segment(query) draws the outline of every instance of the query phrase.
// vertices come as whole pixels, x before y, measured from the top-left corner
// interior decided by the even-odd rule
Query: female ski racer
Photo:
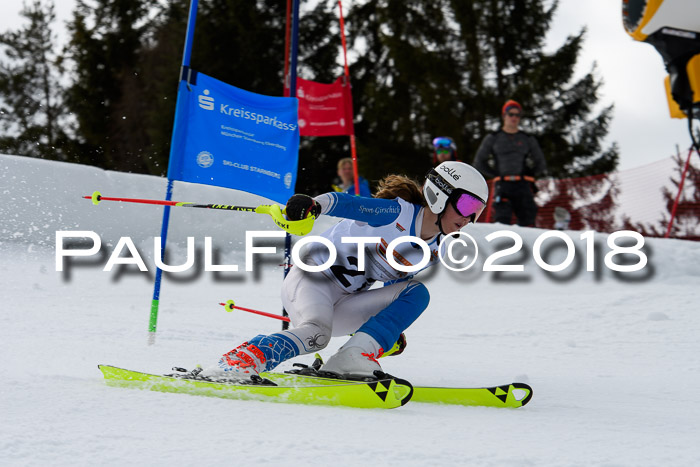
[[[438,244],[440,237],[459,230],[470,222],[475,222],[485,207],[488,191],[486,182],[476,169],[462,162],[448,161],[440,164],[427,174],[423,187],[407,177],[391,174],[381,182],[375,198],[364,198],[341,193],[327,193],[314,198],[299,194],[292,196],[286,206],[286,215],[291,221],[321,214],[345,218],[322,234],[335,245],[337,256],[333,264],[321,272],[307,272],[298,266],[293,267],[283,282],[281,300],[291,319],[292,329],[268,335],[259,335],[223,355],[217,365],[202,370],[199,376],[215,380],[240,380],[274,368],[282,362],[296,356],[319,351],[327,346],[332,336],[353,336],[320,368],[344,378],[370,378],[381,368],[377,360],[426,309],[429,301],[429,292],[423,284],[391,266],[386,257],[386,246],[395,238],[410,235],[424,240],[430,248],[430,259],[425,268],[438,264]],[[420,263],[425,253],[418,243],[402,242],[394,249],[395,262],[409,266]],[[331,254],[326,246],[310,249],[302,259],[307,266],[324,265]],[[358,256],[358,244],[341,242],[344,237],[380,237],[380,242],[363,244],[364,266]],[[383,287],[370,289],[375,281],[391,283]]]

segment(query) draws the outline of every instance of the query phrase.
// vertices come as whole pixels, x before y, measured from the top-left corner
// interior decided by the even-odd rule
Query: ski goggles
[[[440,155],[441,154],[451,154],[452,152],[452,150],[448,148],[440,147],[439,146],[436,150],[436,153]]]
[[[454,144],[452,140],[448,138],[442,137],[438,137],[433,140],[433,146],[437,148],[438,150],[442,148],[451,149],[452,145]]]
[[[463,217],[475,217],[471,220],[474,222],[485,206],[484,201],[468,193],[461,191],[456,197],[452,196],[450,201],[457,213]]]

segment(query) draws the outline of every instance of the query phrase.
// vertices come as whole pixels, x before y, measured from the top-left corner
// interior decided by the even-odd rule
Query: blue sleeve
[[[374,227],[384,225],[391,223],[397,219],[401,211],[401,206],[396,199],[383,199],[355,196],[344,193],[333,193],[327,193],[316,198],[322,206],[322,214],[365,222]]]

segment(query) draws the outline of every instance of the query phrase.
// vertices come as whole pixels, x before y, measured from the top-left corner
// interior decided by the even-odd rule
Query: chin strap
[[[441,220],[444,214],[445,210],[444,208],[443,211],[439,214],[437,216],[437,220],[435,225],[437,226],[441,234],[446,237],[448,234],[443,231],[441,224]]]

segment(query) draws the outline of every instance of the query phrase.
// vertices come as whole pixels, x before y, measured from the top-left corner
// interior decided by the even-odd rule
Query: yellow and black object
[[[637,41],[646,42],[654,46],[662,57],[669,75],[666,79],[665,83],[671,116],[675,118],[683,118],[691,114],[693,118],[700,118],[700,0],[622,0],[623,24],[628,34]]]

